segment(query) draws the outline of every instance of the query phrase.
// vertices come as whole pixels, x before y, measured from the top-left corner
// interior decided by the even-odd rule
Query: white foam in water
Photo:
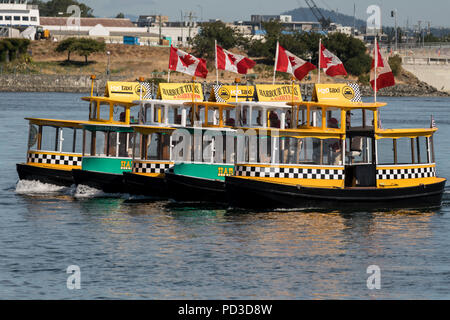
[[[68,188],[51,184],[44,183],[37,181],[20,180],[17,184],[15,192],[19,194],[39,194],[58,193],[66,191]]]
[[[74,198],[89,198],[110,197],[119,197],[121,198],[127,195],[125,195],[118,193],[117,194],[113,193],[106,193],[101,190],[99,190],[95,188],[84,185],[78,185],[75,190],[73,194]]]

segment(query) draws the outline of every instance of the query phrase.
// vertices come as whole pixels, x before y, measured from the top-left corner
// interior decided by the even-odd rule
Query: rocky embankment
[[[0,92],[60,92],[83,93],[89,93],[91,89],[91,81],[89,76],[85,75],[46,75],[4,74],[0,76]],[[450,96],[450,94],[445,92],[439,91],[432,86],[420,81],[411,74],[406,73],[402,74],[401,81],[392,87],[381,89],[378,94],[380,96],[397,97],[408,96]],[[99,77],[96,82],[95,92],[103,93],[106,82],[106,77]],[[303,94],[308,97],[311,95],[314,84],[311,83],[307,84],[302,83],[301,87]],[[360,88],[362,96],[373,96],[373,92],[371,87],[366,85],[361,85]],[[210,92],[213,83],[204,84],[204,92]],[[119,76],[110,77],[110,81],[122,81],[126,80]]]

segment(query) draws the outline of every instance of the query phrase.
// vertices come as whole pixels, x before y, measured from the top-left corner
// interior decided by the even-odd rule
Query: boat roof
[[[200,101],[193,101],[195,102],[190,101],[183,104],[186,106],[192,106],[197,105],[195,106],[201,105],[207,107],[212,107],[227,108],[231,109],[235,108],[235,105],[227,103],[222,102],[218,102]]]
[[[142,100],[134,100],[133,103],[141,105],[144,104],[153,104],[172,105],[178,105],[176,106],[182,105],[189,100],[170,100],[164,99],[166,100],[158,99],[144,99]]]
[[[138,104],[125,98],[121,99],[117,98],[112,98],[101,96],[86,96],[88,97],[83,97],[81,98],[82,100],[91,102],[92,101],[103,103],[119,105],[126,107],[130,107],[137,106]]]
[[[115,121],[111,122],[107,121],[95,121],[71,120],[52,119],[36,118],[25,118],[25,120],[28,120],[31,124],[48,126],[63,127],[73,127],[81,129],[83,126],[88,125],[104,126],[127,127],[131,127],[128,125],[122,123],[124,122],[119,122]]]
[[[293,106],[300,106],[315,107],[322,108],[320,107],[335,108],[347,110],[356,109],[364,109],[375,110],[379,108],[387,105],[387,103],[381,102],[368,103],[358,102],[313,102],[310,101],[306,102],[296,102],[292,103],[292,102],[287,103],[288,105]]]
[[[280,108],[292,109],[290,108],[293,107],[286,102],[274,102],[254,101],[244,101],[240,102],[230,102],[230,104],[233,104],[239,106],[245,105],[246,106],[259,107],[267,109],[275,108],[279,109]]]

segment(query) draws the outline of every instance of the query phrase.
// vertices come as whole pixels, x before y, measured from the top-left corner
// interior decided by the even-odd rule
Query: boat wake
[[[54,194],[70,194],[75,187],[67,187],[44,183],[37,181],[19,180],[16,186],[15,193],[23,195],[31,195]]]
[[[78,199],[97,198],[121,198],[128,199],[129,195],[127,194],[115,193],[105,193],[104,191],[91,187],[84,185],[78,185],[74,191],[73,196],[73,197]]]

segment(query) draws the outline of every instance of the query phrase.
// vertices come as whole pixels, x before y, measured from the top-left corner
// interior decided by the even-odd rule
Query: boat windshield
[[[46,151],[64,153],[76,153],[80,154],[82,151],[82,130],[80,129],[68,127],[62,127],[47,125],[37,125],[31,124],[29,130],[29,136],[28,149],[34,151]]]

